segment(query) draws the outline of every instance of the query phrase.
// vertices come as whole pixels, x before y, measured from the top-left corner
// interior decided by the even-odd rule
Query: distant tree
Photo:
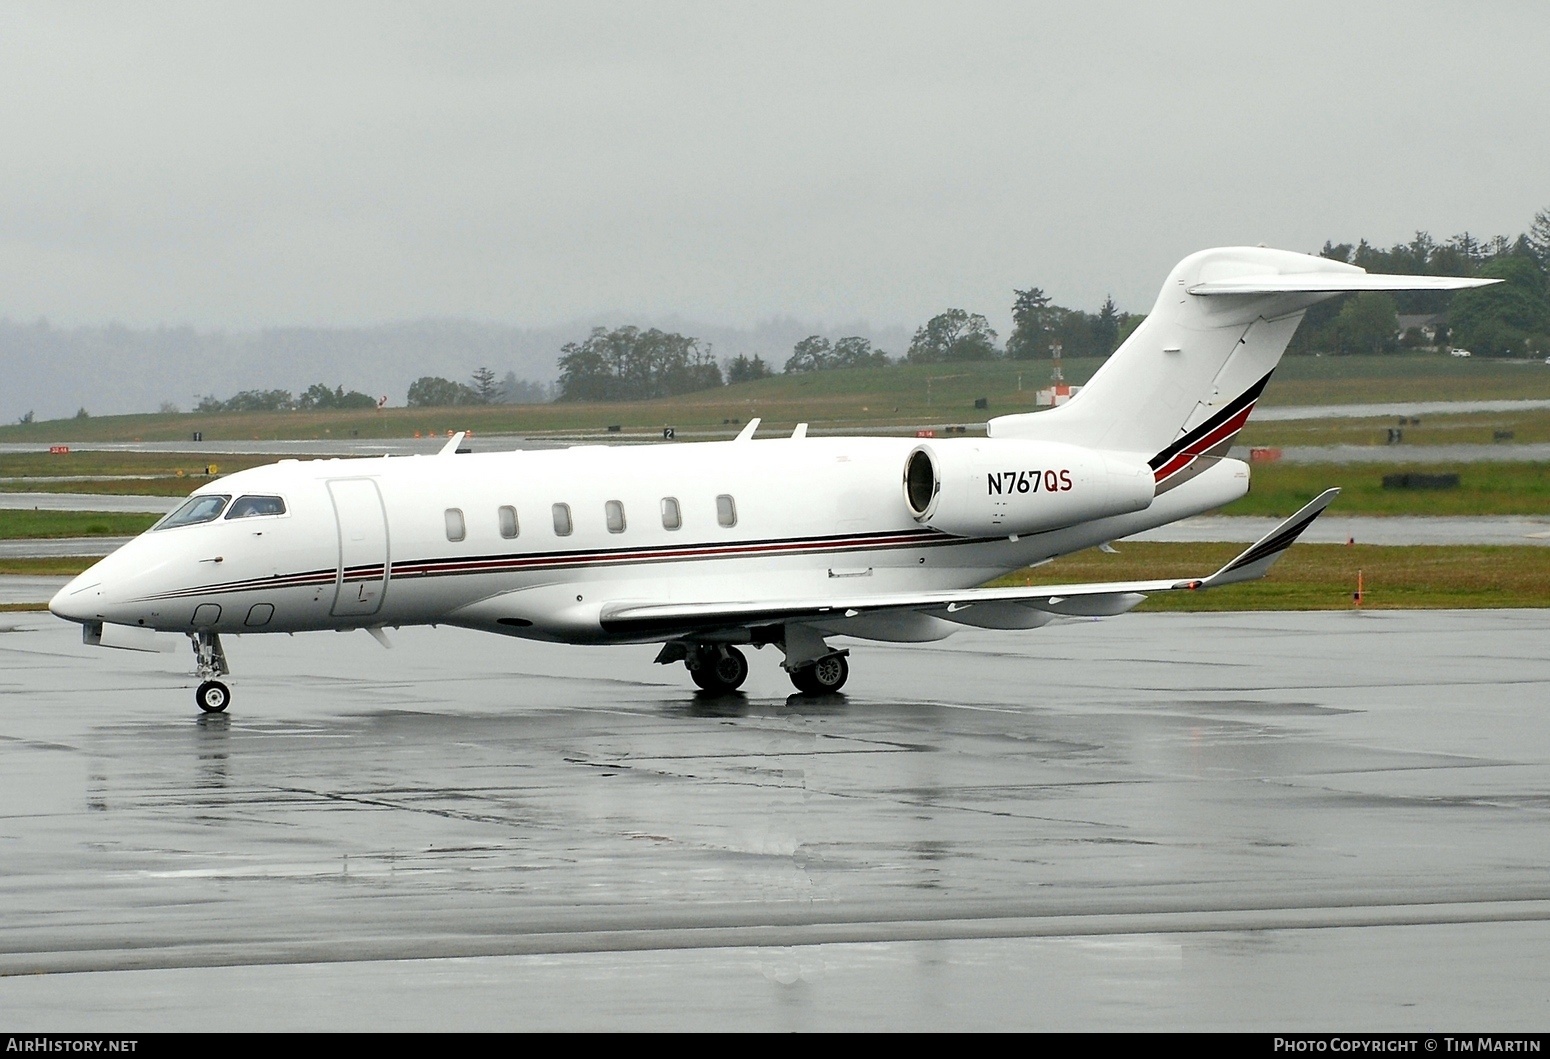
[[[548,384],[518,378],[513,371],[508,371],[501,384],[498,399],[501,404],[537,404],[546,403],[553,398]]]
[[[1536,345],[1534,338],[1550,333],[1550,298],[1544,272],[1533,258],[1509,254],[1487,263],[1479,271],[1480,277],[1502,279],[1499,284],[1460,291],[1454,298],[1449,321],[1456,344],[1483,355],[1516,355]]]
[[[647,399],[723,386],[722,372],[709,347],[702,349],[697,339],[655,329],[643,331],[630,325],[612,330],[596,327],[583,343],[567,343],[562,349],[558,399],[564,401],[592,400],[599,401]]]
[[[734,384],[753,381],[772,375],[769,365],[757,355],[750,359],[746,355],[740,354],[728,363],[726,374],[728,384]]]
[[[299,410],[367,409],[376,408],[377,401],[369,395],[358,391],[344,391],[342,385],[331,390],[324,383],[315,383],[296,399],[294,407]]]
[[[297,400],[297,407],[301,410],[307,410],[330,407],[333,399],[333,393],[324,383],[314,383]]]
[[[1107,296],[1091,326],[1091,333],[1096,355],[1107,356],[1117,347],[1120,324],[1119,314],[1111,296]]]
[[[837,340],[832,348],[831,365],[837,368],[850,368],[880,366],[885,366],[889,363],[887,354],[873,348],[870,340],[859,336],[846,336]]]
[[[158,410],[160,414],[180,414],[181,410],[179,406],[172,402],[166,401],[162,401]]]
[[[240,392],[213,410],[231,412],[268,412],[289,410],[295,408],[295,401],[290,391],[280,390],[250,390]]]
[[[1040,288],[1035,287],[1027,290],[1014,290],[1015,297],[1012,312],[1014,328],[1007,341],[1007,355],[1009,359],[1030,359],[1049,356],[1055,314],[1052,310],[1051,300]]]
[[[34,411],[30,410],[19,419],[19,423],[23,425],[34,423]]]
[[[1550,270],[1550,207],[1536,212],[1530,229],[1525,238],[1532,252],[1542,269]]]
[[[828,339],[818,335],[811,335],[797,342],[793,349],[793,355],[785,364],[783,371],[788,374],[823,370],[830,366],[832,348]]]
[[[473,404],[475,396],[474,391],[465,385],[438,377],[422,377],[410,385],[407,395],[407,406],[412,407],[440,407]]]
[[[82,420],[90,418],[90,415],[84,406],[79,408],[74,418],[78,420]]]
[[[476,396],[478,404],[492,404],[497,402],[500,394],[500,389],[496,382],[496,376],[493,370],[485,366],[481,366],[472,373],[472,389]]]
[[[907,354],[908,360],[914,363],[927,363],[992,359],[998,354],[995,345],[997,335],[982,315],[969,313],[961,309],[951,309],[932,318],[916,332]]]
[[[1378,353],[1392,351],[1395,346],[1398,327],[1396,303],[1389,294],[1381,292],[1363,292],[1350,299],[1342,308],[1332,326],[1332,337],[1336,353]]]

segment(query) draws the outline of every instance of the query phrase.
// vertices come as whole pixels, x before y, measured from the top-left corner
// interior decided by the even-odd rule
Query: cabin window
[[[679,530],[682,525],[681,512],[679,502],[676,498],[668,497],[661,500],[661,512],[663,528],[667,530]]]
[[[724,494],[716,497],[717,515],[719,525],[725,528],[731,528],[737,524],[737,516],[735,502],[732,496]]]
[[[195,495],[165,518],[156,528],[163,529],[205,523],[216,519],[230,499],[230,495]]]
[[[626,527],[625,515],[622,502],[615,500],[610,500],[605,503],[605,518],[608,531],[612,533],[623,533]]]
[[[243,496],[234,502],[225,515],[225,519],[234,519],[261,516],[274,516],[286,514],[286,506],[279,496]]]
[[[554,531],[557,536],[569,536],[573,530],[573,525],[570,506],[564,503],[555,503],[552,508]]]
[[[498,510],[498,521],[500,535],[504,538],[511,539],[519,536],[519,524],[516,509],[512,506],[501,506]]]
[[[466,525],[464,515],[461,509],[451,508],[445,510],[445,525],[447,540],[454,542],[464,541],[466,534]]]

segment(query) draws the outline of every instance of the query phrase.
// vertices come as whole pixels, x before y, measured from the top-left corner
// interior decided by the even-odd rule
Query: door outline
[[[390,567],[390,542],[387,518],[379,487],[374,478],[329,479],[327,483],[336,518],[336,591],[330,614],[339,617],[359,617],[377,614],[385,597]],[[358,576],[347,582],[346,570],[377,567],[379,576]]]

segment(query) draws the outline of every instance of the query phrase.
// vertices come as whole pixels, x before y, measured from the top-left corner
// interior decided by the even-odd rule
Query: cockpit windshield
[[[277,496],[242,496],[233,503],[225,516],[227,520],[259,516],[273,516],[285,514],[286,508],[283,500]]]
[[[231,498],[227,495],[214,495],[206,494],[193,496],[159,523],[155,528],[159,530],[208,522],[215,520]]]

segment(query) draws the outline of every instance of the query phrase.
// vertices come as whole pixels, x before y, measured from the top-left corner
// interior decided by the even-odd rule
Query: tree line
[[[322,382],[314,384],[299,395],[280,389],[242,391],[225,400],[212,395],[200,396],[194,410],[203,413],[298,411],[341,409],[370,409],[378,407],[378,400],[367,394],[353,390],[346,392],[341,384],[332,389]],[[163,404],[162,412],[177,411],[174,406]]]
[[[1433,347],[1466,349],[1475,355],[1503,357],[1550,355],[1550,209],[1538,210],[1529,229],[1513,239],[1501,235],[1484,241],[1465,231],[1442,242],[1419,230],[1411,241],[1383,249],[1362,240],[1355,244],[1326,242],[1320,256],[1357,265],[1368,271],[1409,275],[1442,275],[1500,279],[1501,284],[1455,292],[1364,292],[1346,300],[1322,303],[1310,309],[1290,348],[1292,353],[1383,353],[1412,348]],[[1441,318],[1402,328],[1400,316]]]
[[[1326,242],[1320,255],[1378,272],[1408,275],[1447,275],[1503,279],[1502,284],[1458,292],[1367,292],[1313,306],[1295,337],[1289,353],[1380,353],[1424,346],[1461,346],[1486,357],[1550,353],[1550,211],[1540,210],[1529,230],[1515,239],[1500,236],[1482,242],[1466,232],[1441,242],[1420,231],[1410,242],[1383,249],[1362,240],[1354,244]],[[722,364],[697,338],[653,328],[594,328],[585,340],[562,346],[559,379],[552,389],[508,374],[499,384],[490,368],[479,368],[467,383],[426,375],[409,386],[408,405],[422,407],[563,401],[621,401],[666,397],[770,377],[775,371],[762,357],[740,354]],[[1057,348],[1066,357],[1107,357],[1140,325],[1145,315],[1120,311],[1109,296],[1095,313],[1057,305],[1039,286],[1012,290],[1012,330],[1003,343],[984,315],[953,307],[934,315],[917,329],[907,349],[896,358],[861,336],[809,336],[797,342],[781,370],[786,374],[966,361],[1048,359]],[[366,407],[323,402],[371,398],[318,385],[294,401],[283,391],[247,391],[221,404],[220,410],[256,410],[266,401],[277,407]],[[1401,331],[1400,317],[1446,317]]]

